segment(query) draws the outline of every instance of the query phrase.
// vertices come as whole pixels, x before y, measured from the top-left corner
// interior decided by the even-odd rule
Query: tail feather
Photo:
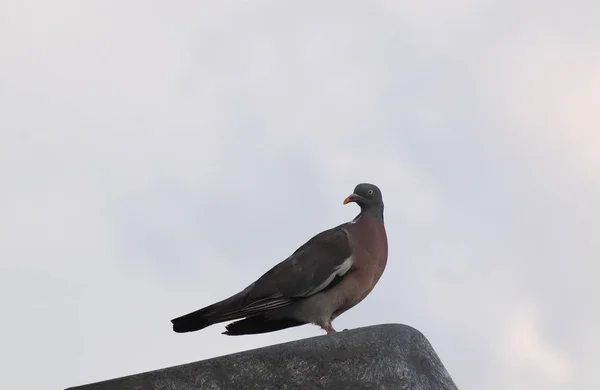
[[[226,330],[223,334],[228,335],[260,334],[298,326],[306,324],[306,322],[301,321],[291,318],[271,319],[262,314],[261,315],[257,315],[240,320],[227,325]]]
[[[275,330],[283,329],[304,324],[293,319],[274,320],[266,318],[263,313],[275,310],[290,304],[290,300],[285,298],[272,298],[254,299],[249,302],[248,295],[252,285],[243,291],[224,300],[171,320],[174,332],[179,333],[191,332],[203,329],[211,325],[227,321],[240,319],[247,317],[242,321],[238,321],[228,326],[233,326],[232,333],[226,334],[237,334],[243,330],[244,334],[263,333]]]
[[[171,320],[173,326],[173,330],[178,333],[190,332],[202,329],[216,323],[208,314],[209,314],[212,308],[210,306],[196,311]]]
[[[230,320],[241,318],[239,310],[243,297],[240,293],[224,300],[187,314],[171,320],[173,326],[173,330],[178,333],[182,333],[196,331],[207,327],[214,324]]]

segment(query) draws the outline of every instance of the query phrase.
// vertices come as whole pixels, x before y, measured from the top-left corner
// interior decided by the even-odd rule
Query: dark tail
[[[234,322],[226,326],[226,331],[222,334],[229,335],[234,335],[257,334],[270,332],[298,326],[306,324],[307,323],[292,318],[272,319],[267,318],[266,316],[261,314],[246,318],[242,320]]]
[[[212,305],[207,307],[185,315],[171,320],[173,326],[173,330],[178,333],[190,332],[202,329],[211,325],[215,323],[211,318],[209,314],[213,309]]]
[[[196,331],[207,327],[214,324],[230,320],[238,319],[244,317],[240,309],[243,298],[243,294],[237,294],[229,298],[193,312],[171,320],[173,326],[173,330],[178,333],[182,333]]]

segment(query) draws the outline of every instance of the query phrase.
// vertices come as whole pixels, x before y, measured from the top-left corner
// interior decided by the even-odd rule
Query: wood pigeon
[[[226,299],[172,320],[173,330],[178,333],[197,331],[211,325],[227,321],[238,320],[227,325],[224,334],[229,335],[256,334],[270,332],[311,323],[319,326],[329,334],[336,332],[332,325],[334,319],[363,300],[372,290],[382,275],[387,263],[388,247],[383,215],[384,207],[381,190],[373,184],[361,183],[356,186],[352,194],[345,198],[344,204],[354,202],[360,206],[360,212],[353,220],[317,234],[301,246],[286,259],[275,266],[242,291]]]

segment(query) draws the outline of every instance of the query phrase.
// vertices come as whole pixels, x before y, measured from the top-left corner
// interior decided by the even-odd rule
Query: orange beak
[[[344,205],[349,203],[352,202],[356,202],[358,198],[359,197],[355,194],[352,194],[345,198],[343,202]]]

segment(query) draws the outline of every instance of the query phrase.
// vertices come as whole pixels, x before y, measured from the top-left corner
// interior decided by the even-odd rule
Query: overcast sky
[[[0,0],[0,359],[5,389],[58,389],[323,334],[312,325],[259,336],[225,337],[222,324],[191,334],[173,334],[170,319],[226,297],[242,289],[316,233],[353,218],[359,208],[341,203],[358,182],[373,182],[382,188],[390,249],[387,271],[368,298],[334,322],[339,330],[391,322],[412,325],[427,336],[460,389],[506,390],[600,388],[597,368],[600,361],[599,257],[600,247],[600,4],[593,2],[459,0],[284,3],[280,1],[54,1]]]

